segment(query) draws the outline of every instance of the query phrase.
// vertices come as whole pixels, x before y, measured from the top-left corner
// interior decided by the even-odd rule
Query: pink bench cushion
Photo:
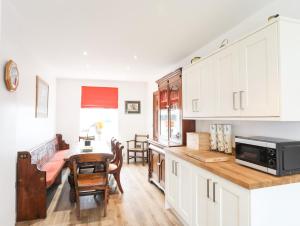
[[[65,160],[58,160],[56,161],[51,161],[45,164],[42,168],[43,171],[46,171],[46,182],[47,188],[53,184],[56,178],[59,174],[63,167],[65,162],[63,161]]]
[[[64,160],[66,153],[70,150],[60,150],[62,151],[57,151],[51,159],[50,162],[57,161],[59,161]]]

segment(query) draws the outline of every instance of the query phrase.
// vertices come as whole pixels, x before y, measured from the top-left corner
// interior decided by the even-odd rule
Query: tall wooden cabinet
[[[183,120],[182,111],[182,69],[180,68],[175,71],[165,76],[157,81],[158,87],[157,93],[154,93],[153,100],[153,139],[149,139],[149,181],[154,183],[164,191],[165,172],[164,147],[181,146],[186,144],[186,133],[195,131],[195,120]]]

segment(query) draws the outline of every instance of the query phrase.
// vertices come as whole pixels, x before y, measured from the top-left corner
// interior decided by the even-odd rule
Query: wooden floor
[[[58,188],[48,209],[47,218],[43,220],[39,220],[28,222],[21,222],[16,225],[19,226],[29,225],[40,226],[60,226],[64,225],[69,226],[77,225],[86,226],[121,226],[125,225],[132,226],[147,226],[182,225],[174,215],[168,210],[164,210],[164,196],[162,192],[152,184],[147,181],[147,167],[139,164],[133,164],[127,165],[125,164],[122,170],[122,174],[121,178],[124,191],[123,196],[117,191],[110,195],[110,197],[106,217],[102,217],[102,205],[97,205],[93,197],[81,197],[81,220],[77,220],[75,212],[75,205],[71,205],[68,199],[69,186],[66,180],[67,171],[63,177],[63,182]]]

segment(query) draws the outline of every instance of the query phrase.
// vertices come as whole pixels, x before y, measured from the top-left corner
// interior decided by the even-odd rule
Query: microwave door
[[[267,161],[268,163],[267,156],[267,150],[266,148],[253,145],[238,143],[236,147],[236,158],[242,160],[246,162],[249,162],[253,164],[265,167],[267,167]]]

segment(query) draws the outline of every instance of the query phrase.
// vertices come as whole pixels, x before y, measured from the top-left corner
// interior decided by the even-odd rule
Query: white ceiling
[[[24,38],[28,46],[38,57],[52,67],[54,75],[60,77],[123,80],[132,80],[145,81],[161,70],[177,62],[218,36],[231,28],[260,8],[273,0],[161,0],[57,0],[12,0],[18,12],[23,19],[26,33]]]

